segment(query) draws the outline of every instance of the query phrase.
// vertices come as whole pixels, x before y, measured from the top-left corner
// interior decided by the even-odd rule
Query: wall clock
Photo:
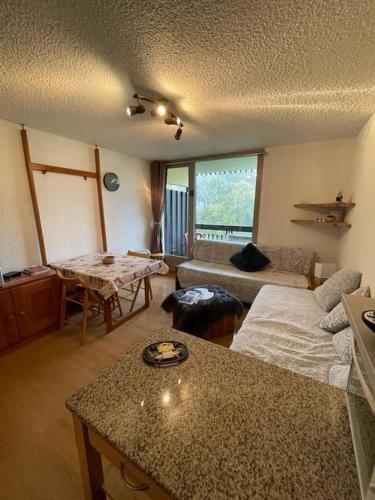
[[[103,179],[104,185],[106,189],[113,192],[118,190],[120,186],[120,181],[118,175],[114,173],[110,172],[109,172],[104,175]]]

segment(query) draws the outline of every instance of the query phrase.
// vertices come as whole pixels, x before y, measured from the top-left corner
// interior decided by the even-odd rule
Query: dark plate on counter
[[[362,314],[362,319],[367,326],[375,333],[375,310],[367,310],[369,311],[364,311]]]
[[[150,344],[144,349],[142,355],[144,361],[148,364],[159,367],[164,367],[173,366],[179,364],[188,358],[188,349],[185,344],[177,341],[169,340],[165,340]],[[162,344],[172,344],[173,346],[174,357],[164,359],[159,355],[162,354],[158,351],[158,347]]]

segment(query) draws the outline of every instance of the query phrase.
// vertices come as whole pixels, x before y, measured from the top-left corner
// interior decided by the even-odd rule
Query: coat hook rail
[[[35,171],[41,171],[44,176],[48,172],[59,174],[72,175],[81,177],[85,180],[91,178],[96,179],[99,205],[99,212],[102,234],[103,250],[107,251],[106,227],[105,222],[101,181],[100,154],[98,146],[96,146],[94,151],[95,165],[95,171],[90,171],[74,169],[43,164],[35,163],[31,161],[27,132],[25,128],[24,124],[20,124],[22,130],[20,130],[24,155],[25,165],[27,173],[31,197],[37,232],[42,263],[47,266],[48,262],[41,219],[33,173]]]

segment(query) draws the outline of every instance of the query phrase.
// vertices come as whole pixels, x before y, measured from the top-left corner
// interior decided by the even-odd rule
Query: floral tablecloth
[[[97,290],[104,299],[108,299],[110,297],[122,287],[151,274],[166,274],[169,270],[168,266],[162,261],[132,256],[126,256],[116,255],[114,264],[106,265],[102,263],[102,258],[106,255],[115,255],[107,253],[95,253],[50,264],[51,269],[59,270],[65,277],[79,277],[85,282],[86,286],[92,289]]]

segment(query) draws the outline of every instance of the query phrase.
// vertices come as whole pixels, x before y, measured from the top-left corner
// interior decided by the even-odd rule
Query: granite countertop
[[[360,496],[344,392],[338,389],[169,328],[160,328],[128,352],[122,359],[67,400],[67,408],[76,415],[177,499],[308,499],[354,499]],[[145,364],[141,357],[142,350],[149,342],[174,339],[185,343],[189,349],[189,358],[180,365],[168,368],[156,368]]]

